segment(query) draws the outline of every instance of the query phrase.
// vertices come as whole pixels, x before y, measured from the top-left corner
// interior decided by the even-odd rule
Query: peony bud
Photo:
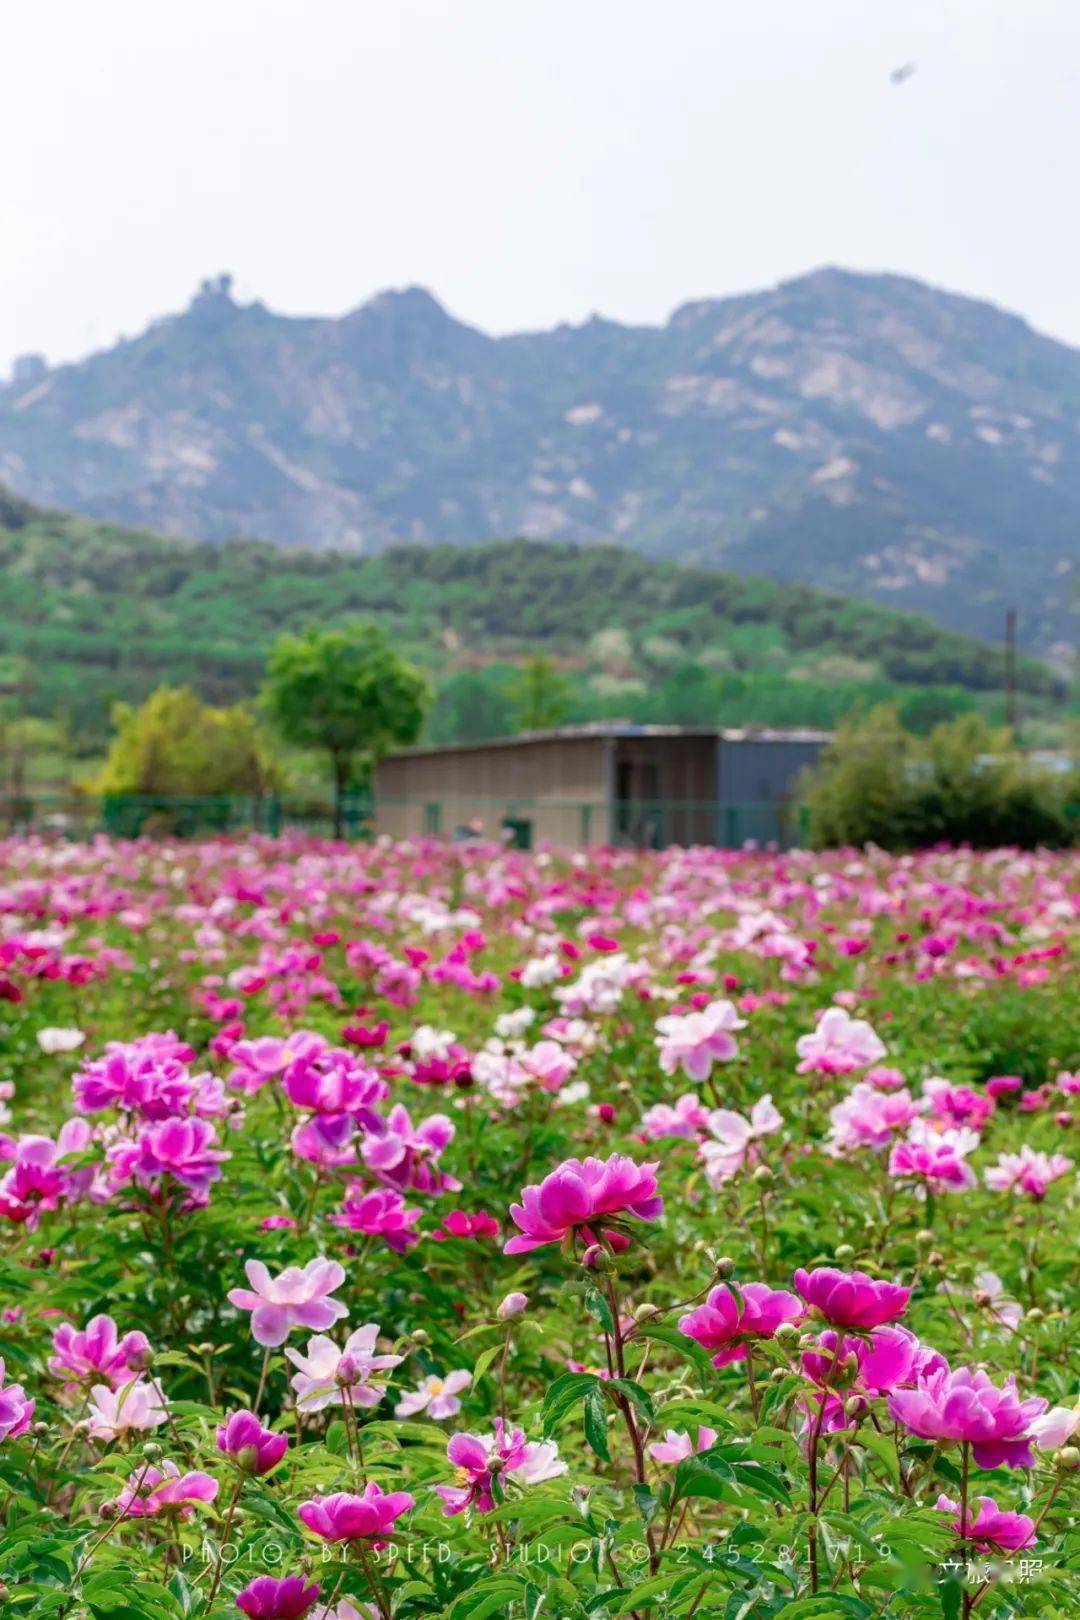
[[[528,1298],[523,1292],[514,1291],[507,1294],[497,1307],[496,1314],[499,1320],[507,1321],[517,1317],[524,1313],[528,1304]]]
[[[160,1445],[150,1441],[142,1446],[142,1455],[145,1460],[151,1463],[155,1463],[160,1461],[164,1455],[163,1449]]]
[[[735,1272],[735,1262],[730,1256],[721,1256],[715,1262],[715,1274],[721,1278],[728,1278]]]
[[[635,1322],[639,1322],[646,1321],[660,1314],[660,1308],[653,1303],[647,1301],[640,1304],[635,1310],[633,1314]]]
[[[1070,1445],[1059,1449],[1054,1455],[1058,1468],[1071,1470],[1080,1465],[1080,1448]]]
[[[753,1182],[761,1186],[765,1186],[771,1183],[774,1179],[773,1173],[769,1167],[765,1165],[760,1165],[754,1171],[752,1177]]]
[[[835,1251],[835,1258],[838,1263],[845,1264],[853,1260],[855,1256],[855,1251],[852,1245],[848,1244],[840,1244]]]
[[[422,1329],[414,1329],[409,1336],[412,1342],[420,1347],[427,1346],[430,1342],[430,1336],[426,1330]]]

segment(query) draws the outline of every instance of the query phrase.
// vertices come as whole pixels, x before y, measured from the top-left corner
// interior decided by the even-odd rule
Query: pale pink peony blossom
[[[711,1186],[718,1188],[745,1167],[751,1167],[760,1161],[762,1155],[757,1144],[765,1137],[779,1131],[783,1123],[782,1117],[774,1105],[770,1094],[765,1094],[755,1102],[748,1118],[728,1109],[715,1109],[708,1115],[708,1125],[712,1138],[702,1143],[699,1153],[705,1165],[707,1178]]]
[[[338,1262],[319,1257],[310,1261],[302,1268],[290,1266],[276,1277],[271,1276],[265,1264],[256,1260],[247,1261],[244,1268],[251,1288],[230,1290],[227,1297],[238,1309],[252,1312],[252,1333],[258,1343],[268,1348],[282,1345],[295,1326],[325,1330],[347,1315],[347,1306],[329,1296],[345,1282],[345,1272]]]
[[[995,1191],[1025,1195],[1037,1202],[1042,1200],[1051,1184],[1065,1176],[1072,1167],[1073,1160],[1061,1153],[1047,1154],[1025,1145],[1016,1153],[1000,1154],[997,1164],[983,1172],[987,1187]]]
[[[395,1407],[395,1416],[400,1417],[414,1416],[424,1412],[433,1420],[441,1420],[454,1415],[461,1410],[461,1401],[458,1397],[459,1393],[469,1387],[472,1381],[472,1375],[467,1369],[456,1369],[442,1376],[430,1376],[422,1380],[416,1389],[404,1393]]]
[[[737,1055],[739,1048],[732,1032],[744,1028],[745,1024],[730,1001],[720,999],[700,1011],[683,1016],[670,1015],[659,1018],[656,1025],[660,1067],[670,1075],[681,1069],[690,1080],[700,1082],[708,1077],[715,1063],[732,1061]]]
[[[845,1074],[876,1064],[887,1053],[884,1045],[868,1021],[853,1019],[843,1008],[834,1006],[820,1013],[814,1032],[800,1037],[796,1044],[799,1073],[817,1072],[829,1075]]]
[[[708,1451],[718,1438],[718,1432],[702,1424],[698,1429],[696,1443],[686,1431],[666,1430],[662,1439],[647,1446],[649,1453],[656,1462],[665,1465],[674,1465],[697,1453]]]
[[[367,1324],[354,1331],[340,1349],[327,1335],[317,1335],[310,1338],[304,1353],[289,1347],[284,1354],[298,1370],[291,1380],[298,1411],[315,1412],[334,1404],[345,1404],[346,1392],[352,1405],[360,1407],[372,1407],[378,1404],[386,1390],[386,1380],[375,1376],[401,1364],[403,1357],[378,1352],[376,1346],[380,1330],[376,1324]]]
[[[144,1432],[167,1422],[167,1411],[158,1388],[137,1380],[118,1389],[99,1384],[92,1387],[89,1415],[82,1423],[92,1438],[108,1441],[114,1440],[132,1431]]]

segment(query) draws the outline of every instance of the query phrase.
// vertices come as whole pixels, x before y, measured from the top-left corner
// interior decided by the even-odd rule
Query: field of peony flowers
[[[571,857],[438,843],[341,845],[288,837],[273,842],[0,842],[0,1602],[6,1615],[100,1620],[302,1619],[603,1620],[609,1616],[852,1617],[1074,1616],[1080,1409],[1069,1313],[1076,1261],[1080,855],[601,851]]]

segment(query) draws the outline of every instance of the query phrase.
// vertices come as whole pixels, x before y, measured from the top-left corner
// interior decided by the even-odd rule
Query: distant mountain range
[[[1006,605],[1020,609],[1021,646],[1063,664],[1075,638],[1070,570],[1080,551],[1080,352],[1037,334],[1015,315],[907,279],[825,269],[760,293],[683,305],[663,327],[630,327],[599,318],[545,332],[493,338],[454,319],[423,289],[383,293],[344,318],[295,318],[235,302],[226,276],[205,284],[187,310],[80,363],[53,368],[27,356],[0,390],[0,478],[25,496],[104,518],[217,542],[243,535],[368,553],[396,542],[466,541],[511,535],[579,541],[614,540],[650,555],[813,584],[929,613],[946,625],[1000,641]]]

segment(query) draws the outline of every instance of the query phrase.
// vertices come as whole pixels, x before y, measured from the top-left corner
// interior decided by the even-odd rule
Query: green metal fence
[[[291,827],[325,838],[334,834],[334,806],[322,799],[243,796],[122,795],[99,797],[85,794],[26,794],[16,797],[0,797],[0,832],[11,833],[33,831],[82,836],[101,831],[118,838],[157,837],[191,837],[254,832],[277,836]],[[346,795],[341,806],[342,837],[353,839],[371,834],[372,802],[368,795]]]

